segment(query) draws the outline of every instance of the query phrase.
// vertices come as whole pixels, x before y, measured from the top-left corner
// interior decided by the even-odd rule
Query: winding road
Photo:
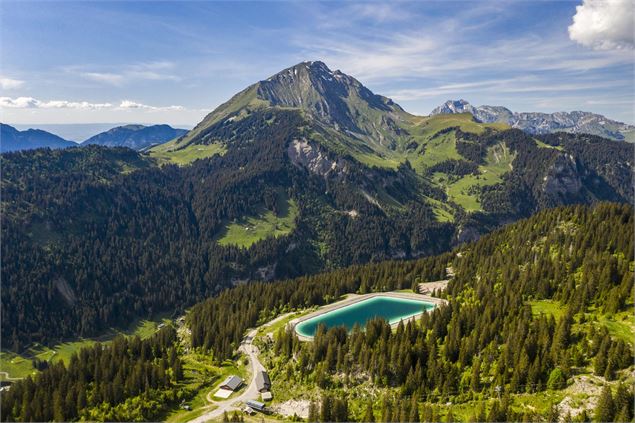
[[[259,393],[256,384],[255,375],[258,371],[265,370],[258,358],[259,349],[252,343],[258,331],[258,328],[250,330],[243,340],[238,350],[247,356],[251,364],[250,383],[239,396],[222,401],[211,401],[212,392],[207,396],[207,400],[218,407],[188,422],[193,423],[203,423],[217,418],[223,415],[224,412],[228,412],[240,409],[239,404],[251,399],[259,400]],[[270,326],[294,313],[286,313],[272,320],[261,326],[263,328]]]

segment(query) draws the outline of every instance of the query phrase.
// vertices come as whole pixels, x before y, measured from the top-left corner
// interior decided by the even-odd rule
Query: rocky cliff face
[[[596,135],[615,140],[635,141],[635,126],[612,120],[597,114],[581,111],[548,113],[532,112],[517,113],[501,106],[480,106],[476,107],[462,99],[457,101],[449,100],[432,111],[430,115],[461,113],[470,113],[479,121],[485,123],[502,122],[531,134],[545,134],[557,132],[585,133]]]
[[[566,204],[577,198],[581,193],[583,186],[576,164],[574,157],[568,154],[559,154],[556,158],[544,178],[543,190],[544,194],[556,204]]]
[[[304,140],[293,140],[289,145],[287,149],[287,154],[292,163],[297,166],[305,168],[312,173],[323,177],[340,176],[348,172],[348,169],[345,162],[342,159],[334,160],[328,157],[327,153],[314,144]]]

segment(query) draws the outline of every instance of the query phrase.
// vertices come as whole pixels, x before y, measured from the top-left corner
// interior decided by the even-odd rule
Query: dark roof
[[[254,409],[258,410],[262,410],[265,408],[265,404],[261,402],[254,400],[248,400],[247,402],[246,400],[246,405]]]
[[[264,371],[258,371],[256,375],[256,382],[257,388],[259,391],[265,389],[269,389],[271,385],[271,383],[268,374]]]
[[[228,389],[235,390],[242,385],[243,381],[240,377],[233,375],[229,375],[225,380],[220,386],[223,387],[227,387]]]

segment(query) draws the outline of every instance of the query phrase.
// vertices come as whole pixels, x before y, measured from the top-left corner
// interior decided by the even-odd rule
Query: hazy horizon
[[[35,123],[17,124],[6,122],[1,122],[14,127],[21,131],[32,129],[38,129],[46,131],[70,141],[80,143],[95,135],[118,126],[131,125],[139,125],[150,126],[164,123],[160,122],[128,122],[106,123],[67,123],[63,124],[55,123]],[[194,125],[169,125],[178,129],[192,129]]]

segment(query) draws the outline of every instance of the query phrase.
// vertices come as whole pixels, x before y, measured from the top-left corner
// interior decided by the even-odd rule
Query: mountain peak
[[[353,77],[338,70],[332,71],[323,61],[305,61],[287,68],[264,80],[258,82],[242,91],[208,115],[183,141],[187,144],[198,140],[211,125],[247,110],[254,110],[267,107],[291,108],[301,110],[305,118],[320,126],[342,132],[357,138],[379,143],[390,142],[400,136],[394,121],[400,119],[405,113],[402,108],[388,98],[375,94]]]
[[[531,134],[544,134],[558,132],[586,133],[616,140],[635,140],[635,127],[627,124],[609,119],[602,115],[580,111],[547,113],[533,112],[513,112],[504,106],[490,106],[486,105],[475,107],[465,100],[449,100],[432,110],[431,115],[444,114],[471,113],[477,121],[484,123],[503,123]]]
[[[472,113],[474,107],[467,101],[463,99],[457,100],[448,100],[444,103],[436,108],[431,112],[431,115],[444,114],[448,114],[463,113],[467,112]]]

